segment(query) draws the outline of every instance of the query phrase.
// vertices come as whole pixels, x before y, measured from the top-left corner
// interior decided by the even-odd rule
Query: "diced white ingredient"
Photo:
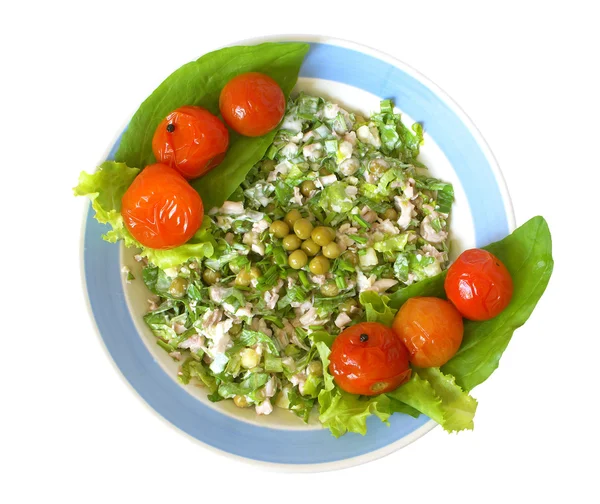
[[[126,266],[123,266],[121,269],[121,273],[125,274],[129,274],[130,273],[130,269]]]
[[[241,202],[225,201],[219,210],[219,213],[227,215],[239,215],[244,213],[243,203]]]
[[[227,216],[220,216],[220,215],[216,217],[216,225],[221,229],[226,230],[231,228],[231,224],[233,223],[233,219],[231,217]]]
[[[313,130],[311,130],[304,134],[303,138],[302,136],[302,141],[305,143],[314,138],[315,139],[319,139],[321,138],[319,134],[315,131]]]
[[[358,193],[358,188],[354,186],[349,186],[345,188],[345,191],[346,195],[352,198],[356,196]]]
[[[397,221],[398,226],[404,231],[409,226],[412,219],[413,218],[414,204],[407,200],[406,200],[399,196],[394,196],[394,205],[396,209],[400,212],[400,216]]]
[[[292,371],[293,372],[296,368],[295,362],[293,358],[288,356],[287,356],[283,358],[282,359],[282,364]]]
[[[376,276],[372,274],[369,278],[359,270],[357,270],[357,284],[360,292],[362,292],[370,289],[376,280]]]
[[[379,136],[379,132],[377,126],[370,122],[369,125],[364,125],[358,128],[357,133],[358,139],[365,143],[372,145],[378,149],[381,147],[381,141]]]
[[[338,114],[341,110],[341,109],[338,104],[330,103],[326,103],[323,110],[323,116],[327,119],[334,119]]]
[[[412,200],[418,196],[418,193],[416,196],[415,193],[414,187],[415,183],[415,179],[409,178],[408,183],[403,192],[406,197]]]
[[[321,286],[325,284],[328,278],[324,275],[319,275],[309,274],[309,278],[312,283]]]
[[[362,267],[366,267],[377,266],[378,262],[376,251],[372,248],[367,248],[365,255],[359,255],[359,262]]]
[[[264,391],[267,398],[270,398],[274,396],[277,390],[277,383],[276,379],[273,375],[267,382],[265,385]]]
[[[216,303],[221,303],[231,292],[231,288],[224,287],[216,285],[209,288],[209,296],[212,301]]]
[[[167,268],[163,270],[166,275],[170,278],[174,278],[177,277],[178,273],[178,271],[177,267],[170,267],[172,268]]]
[[[285,116],[283,121],[281,125],[281,129],[288,130],[292,132],[297,133],[302,130],[302,120],[293,114],[290,114]]]
[[[279,298],[279,294],[273,294],[269,291],[266,291],[263,296],[266,304],[266,308],[271,310],[274,309]]]
[[[354,146],[356,145],[357,137],[355,132],[353,131],[350,132],[344,135],[344,140]]]
[[[339,170],[342,175],[346,176],[350,176],[354,174],[360,168],[360,163],[358,159],[353,157],[348,158],[350,159],[346,159],[339,164]]]
[[[279,150],[279,155],[286,158],[290,159],[294,157],[298,154],[299,150],[299,148],[295,143],[291,142],[288,142],[283,148]]]
[[[426,256],[431,257],[433,257],[437,262],[438,260],[441,264],[447,260],[444,253],[438,250],[433,246],[429,244],[427,244],[421,247],[421,248]]]
[[[374,223],[377,218],[377,214],[367,206],[366,205],[362,208],[360,216],[368,223]]]
[[[304,373],[300,372],[300,373],[295,374],[290,377],[290,382],[295,386],[297,385],[301,394],[304,392],[304,385],[307,377]]]
[[[381,293],[385,292],[385,291],[394,286],[398,283],[398,281],[393,279],[382,279],[375,281],[371,288],[366,290],[372,290]]]
[[[173,329],[177,335],[184,333],[186,330],[186,328],[184,324],[181,324],[177,322],[176,321],[173,325]]]
[[[348,159],[352,156],[353,148],[353,144],[347,141],[343,141],[339,146],[338,151],[338,162]]]
[[[153,311],[157,309],[159,305],[158,302],[159,301],[158,298],[148,298],[147,301],[149,306],[148,307],[149,311]]]
[[[260,234],[261,233],[267,229],[268,229],[270,225],[268,221],[267,221],[263,219],[253,224],[252,231]]]
[[[178,360],[178,361],[182,359],[182,355],[181,352],[177,351],[172,351],[174,352],[170,352],[169,355],[171,357],[174,359]]]
[[[261,254],[259,255],[264,256],[265,252],[265,248],[264,244],[260,243],[261,244],[252,244],[251,246],[251,250],[256,253]]]
[[[336,182],[337,178],[335,174],[332,174],[324,176],[318,178],[319,181],[324,187],[332,184]]]
[[[236,318],[237,317],[251,317],[252,315],[252,306],[249,302],[245,307],[239,307],[235,313]]]
[[[266,398],[261,404],[257,405],[256,404],[255,410],[258,415],[268,415],[272,413],[273,409],[273,407],[271,403],[269,398]]]
[[[427,215],[421,223],[420,229],[420,233],[423,238],[427,241],[431,243],[440,243],[444,241],[448,235],[446,231],[440,230],[439,232],[434,229],[431,224],[432,219],[433,215]]]
[[[294,188],[294,195],[291,200],[291,202],[301,206],[303,203],[303,198],[300,189],[300,187],[296,186]]]
[[[320,142],[307,145],[303,146],[303,156],[309,160],[314,161],[320,157],[323,150],[323,146]]]
[[[345,313],[340,313],[337,317],[334,323],[337,327],[341,329],[352,321],[352,319]]]
[[[198,334],[196,334],[191,336],[187,339],[179,343],[178,347],[184,349],[188,349],[192,351],[192,352],[196,352],[204,347],[204,337]]]
[[[272,182],[278,179],[278,174],[286,175],[289,171],[292,165],[288,160],[284,160],[284,161],[275,166],[275,168],[268,174],[267,179],[268,182]]]
[[[390,235],[395,235],[400,233],[400,231],[393,223],[390,219],[385,219],[380,222],[377,226],[377,231]]]
[[[210,370],[217,374],[223,372],[227,363],[229,359],[225,354],[221,353],[214,356],[214,360],[212,362],[209,366]]]
[[[136,262],[140,262],[144,259],[140,254],[136,254],[135,256],[134,254],[134,259]]]

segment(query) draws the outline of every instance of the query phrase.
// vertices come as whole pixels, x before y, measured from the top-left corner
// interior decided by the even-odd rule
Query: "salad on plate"
[[[382,99],[380,109],[366,118],[326,98],[292,92],[308,45],[300,43],[267,43],[258,45],[231,47],[210,53],[174,72],[139,108],[122,137],[115,159],[103,163],[93,174],[82,173],[74,194],[90,197],[97,221],[110,225],[104,239],[138,249],[135,259],[143,264],[143,280],[149,291],[149,309],[144,319],[162,349],[179,364],[178,381],[203,386],[211,402],[231,400],[240,408],[254,408],[257,415],[267,415],[279,407],[307,422],[312,414],[337,437],[348,432],[366,433],[366,418],[374,414],[385,423],[391,414],[427,415],[449,432],[472,428],[477,403],[469,392],[492,374],[515,329],[526,321],[546,287],[552,271],[551,238],[543,217],[533,218],[504,239],[484,248],[463,251],[451,265],[449,261],[453,185],[433,177],[418,157],[424,138],[421,124],[406,127],[390,99]],[[124,267],[129,282],[138,280]]]

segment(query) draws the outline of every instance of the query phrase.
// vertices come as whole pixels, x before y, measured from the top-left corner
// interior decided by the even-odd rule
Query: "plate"
[[[406,446],[433,428],[436,424],[423,415],[416,419],[406,415],[392,415],[388,426],[374,417],[368,419],[368,432],[366,436],[351,433],[336,439],[314,419],[307,425],[287,411],[279,410],[268,416],[256,416],[252,410],[236,408],[230,400],[211,404],[202,388],[182,385],[176,380],[177,365],[155,342],[155,338],[141,319],[146,310],[148,293],[140,280],[126,284],[121,268],[126,264],[139,279],[139,264],[133,260],[133,251],[103,241],[101,236],[107,229],[93,219],[93,212],[90,206],[86,212],[82,241],[82,275],[91,313],[105,347],[123,376],[150,407],[176,427],[204,445],[232,457],[280,470],[311,471],[338,469],[373,460]],[[296,90],[326,97],[350,110],[367,114],[378,110],[380,99],[391,98],[408,126],[414,121],[422,123],[426,132],[420,158],[430,169],[432,175],[454,184],[456,201],[453,207],[451,230],[451,249],[455,255],[466,248],[485,245],[504,237],[514,229],[515,221],[509,196],[499,168],[489,148],[471,121],[449,97],[429,80],[405,64],[373,49],[337,39],[297,36],[243,40],[234,45],[247,45],[270,41],[307,41],[311,46],[301,69]],[[119,137],[106,156],[110,160],[119,146]]]

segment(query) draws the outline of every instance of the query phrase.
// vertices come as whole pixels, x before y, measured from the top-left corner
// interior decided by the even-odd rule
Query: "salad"
[[[269,44],[227,48],[206,55],[174,72],[139,108],[124,135],[114,160],[103,163],[94,174],[82,173],[75,194],[89,196],[98,220],[111,226],[104,239],[139,249],[135,259],[144,264],[142,280],[150,291],[148,312],[143,318],[163,350],[179,364],[178,381],[205,386],[210,402],[232,400],[239,408],[253,408],[258,415],[269,415],[277,406],[307,422],[312,413],[337,437],[348,432],[366,433],[366,417],[375,415],[385,422],[391,414],[428,415],[450,432],[472,428],[477,402],[468,392],[491,375],[516,328],[524,323],[544,291],[552,271],[551,240],[546,221],[537,216],[498,243],[464,252],[449,265],[449,237],[454,192],[451,184],[434,178],[418,159],[423,133],[421,125],[405,126],[390,100],[382,100],[378,111],[366,118],[322,97],[291,93],[308,46],[300,43]]]

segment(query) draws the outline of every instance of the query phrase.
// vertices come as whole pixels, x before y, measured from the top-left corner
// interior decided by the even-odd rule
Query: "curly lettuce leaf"
[[[392,308],[388,305],[389,297],[385,295],[380,295],[373,291],[365,291],[360,294],[359,299],[361,304],[365,310],[367,321],[372,322],[378,322],[391,327],[392,323],[397,310]]]
[[[121,201],[124,194],[140,170],[136,168],[132,168],[123,163],[111,161],[106,161],[92,174],[81,172],[78,185],[74,189],[74,195],[79,196],[87,196],[91,201],[95,213],[94,217],[101,223],[110,225],[111,229],[103,236],[103,240],[113,243],[123,239],[125,246],[140,248],[140,255],[147,258],[153,264],[163,269],[173,267],[184,263],[193,257],[198,259],[213,256],[215,243],[208,230],[209,220],[205,219],[199,231],[184,245],[166,250],[160,250],[144,247],[133,238],[125,226],[121,212]]]
[[[443,374],[439,368],[414,368],[411,379],[394,391],[386,395],[412,407],[433,419],[445,429],[450,432],[473,428],[473,420],[477,406],[477,401],[459,387],[452,376]]]

